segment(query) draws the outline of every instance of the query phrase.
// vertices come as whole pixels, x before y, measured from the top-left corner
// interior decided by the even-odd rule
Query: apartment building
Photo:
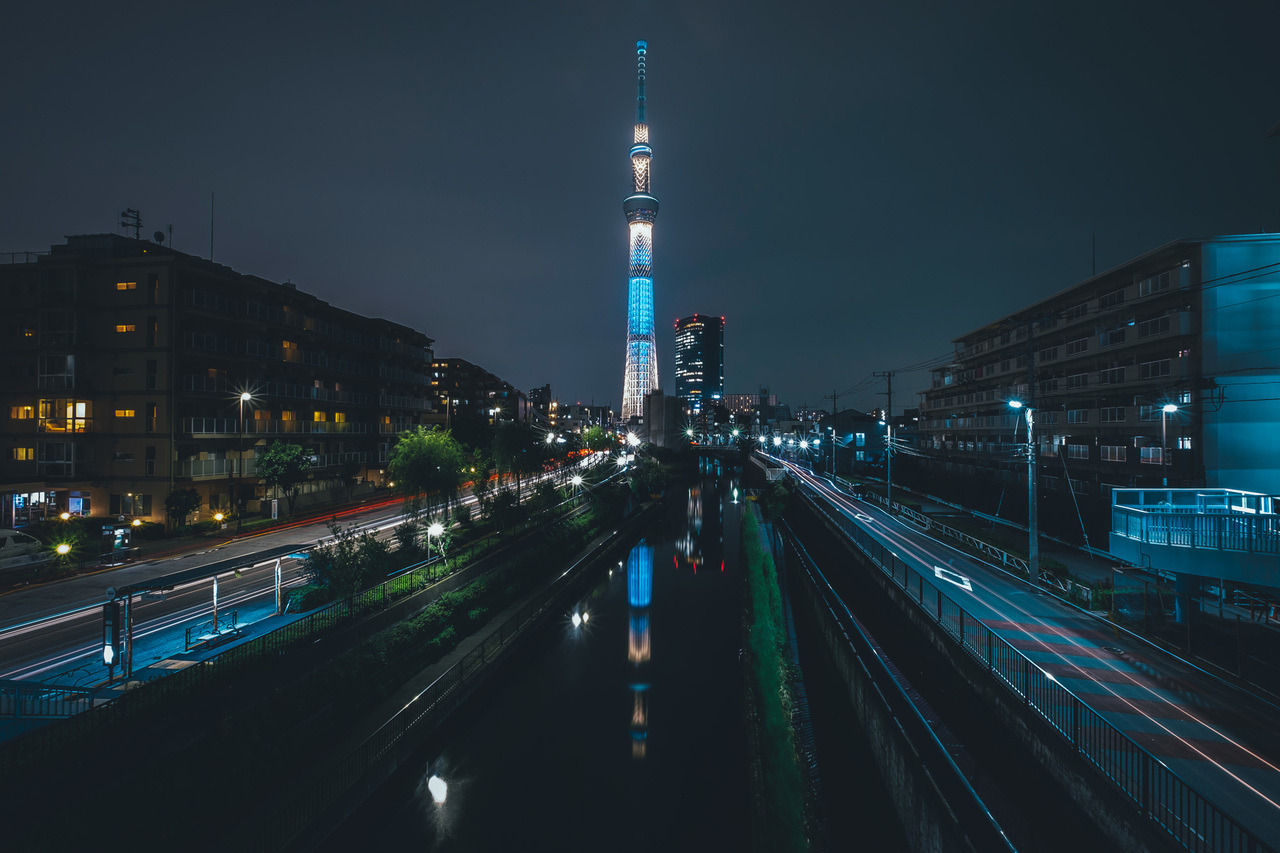
[[[996,467],[1018,477],[1025,466],[1025,415],[1007,405],[1013,399],[1031,407],[1035,450],[1043,487],[1109,502],[1112,488],[1142,486],[1209,486],[1274,494],[1280,490],[1280,457],[1274,440],[1280,420],[1280,370],[1275,343],[1280,326],[1280,235],[1261,234],[1175,241],[987,324],[955,340],[954,361],[932,372],[931,387],[921,393],[919,444],[924,464],[962,475]]]
[[[256,513],[266,495],[253,465],[257,452],[277,438],[304,445],[314,463],[302,500],[315,500],[352,482],[379,483],[395,433],[425,421],[431,408],[432,338],[407,326],[337,308],[288,284],[272,282],[143,240],[102,233],[72,237],[42,253],[25,253],[0,266],[0,292],[7,310],[0,332],[0,394],[4,401],[0,431],[0,525],[58,512],[163,520],[170,490],[195,487],[201,497],[201,514],[237,509]]]

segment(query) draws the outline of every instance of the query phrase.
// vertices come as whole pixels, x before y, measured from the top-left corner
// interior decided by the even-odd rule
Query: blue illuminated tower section
[[[644,396],[658,387],[658,381],[653,293],[652,260],[653,253],[652,232],[658,209],[658,201],[650,192],[650,176],[651,152],[645,115],[645,85],[646,41],[637,41],[637,120],[631,152],[633,191],[624,201],[623,208],[628,223],[630,250],[627,341],[621,420],[642,414]]]

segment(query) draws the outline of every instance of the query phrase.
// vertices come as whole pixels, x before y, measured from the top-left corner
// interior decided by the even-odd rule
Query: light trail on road
[[[1166,761],[1181,760],[1187,776],[1197,776],[1208,790],[1222,792],[1224,787],[1250,793],[1271,812],[1280,810],[1280,766],[1243,740],[1241,736],[1206,718],[1203,711],[1219,708],[1236,711],[1221,703],[1222,696],[1211,696],[1185,684],[1183,702],[1169,697],[1170,690],[1123,661],[1099,656],[1099,644],[1061,624],[1046,621],[1055,618],[1081,618],[1080,612],[1022,580],[933,538],[873,504],[852,497],[803,468],[781,460],[776,460],[848,518],[890,547],[899,560],[915,562],[918,573],[937,589],[936,579],[950,583],[949,597],[959,590],[968,593],[973,617],[1003,639],[1018,638],[1025,653],[1032,650],[1051,659],[1034,661],[1048,677],[1060,682],[1063,677],[1088,681],[1090,691],[1068,690],[1087,706],[1091,695],[1107,695],[1121,708],[1093,710],[1124,732],[1134,732],[1134,725],[1124,717],[1135,716],[1182,746],[1194,759],[1164,751]],[[969,571],[970,591],[946,578],[937,578],[936,567],[952,572]],[[1269,778],[1251,780],[1242,776],[1241,767],[1269,771]],[[1034,610],[1015,599],[1014,594],[1025,597],[1028,592],[1036,594]],[[1085,666],[1076,659],[1084,655],[1097,663],[1094,669]],[[1210,755],[1209,744],[1222,747],[1225,754]],[[1140,702],[1156,703],[1165,710],[1142,707]],[[1117,688],[1127,687],[1141,695],[1126,695]],[[1099,678],[1102,672],[1111,674],[1121,681]],[[1181,731],[1174,729],[1171,720],[1179,721]],[[1061,641],[1051,643],[1044,634]],[[1264,719],[1253,722],[1264,728]],[[1051,674],[1046,666],[1059,670]]]

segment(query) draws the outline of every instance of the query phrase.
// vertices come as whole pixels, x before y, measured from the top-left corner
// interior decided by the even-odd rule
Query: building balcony
[[[343,435],[366,434],[374,432],[373,425],[365,422],[325,422],[294,420],[245,420],[242,428],[239,420],[234,418],[191,418],[182,420],[181,431],[196,438],[205,437],[271,436],[284,435]]]

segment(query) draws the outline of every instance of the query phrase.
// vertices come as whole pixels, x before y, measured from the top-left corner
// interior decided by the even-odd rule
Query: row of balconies
[[[256,435],[315,434],[366,434],[374,432],[374,425],[367,422],[343,422],[296,420],[262,420],[247,418],[242,422],[236,418],[188,418],[181,421],[181,432],[194,437]]]
[[[182,478],[203,479],[226,477],[257,477],[254,457],[245,457],[243,474],[239,469],[239,459],[233,458],[211,459],[193,459],[181,461],[176,464],[175,476]],[[350,462],[365,464],[370,462],[373,454],[366,452],[345,452],[315,455],[311,456],[312,468],[321,468],[334,467]]]

